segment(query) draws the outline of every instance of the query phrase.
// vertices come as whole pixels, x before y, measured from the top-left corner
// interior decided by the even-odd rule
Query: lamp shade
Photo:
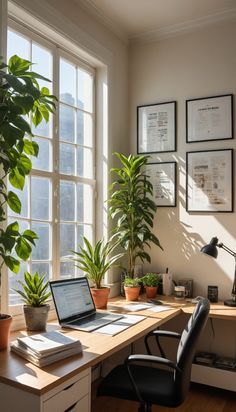
[[[201,248],[201,252],[206,254],[215,258],[217,258],[218,255],[218,251],[217,247],[218,243],[218,239],[217,237],[213,237],[210,242],[210,243],[206,245]]]

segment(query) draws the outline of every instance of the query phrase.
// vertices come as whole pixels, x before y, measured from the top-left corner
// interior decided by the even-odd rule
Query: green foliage
[[[154,287],[158,286],[161,282],[160,283],[160,278],[158,274],[154,273],[147,273],[146,275],[141,278],[142,282],[144,286]]]
[[[25,182],[25,177],[30,173],[32,166],[31,160],[29,156],[38,156],[38,146],[36,142],[32,141],[33,136],[30,125],[26,119],[30,115],[33,123],[36,127],[43,119],[48,122],[50,112],[53,113],[55,109],[55,96],[50,95],[48,89],[44,87],[40,88],[37,79],[48,80],[31,70],[32,63],[15,55],[10,58],[7,66],[0,61],[0,159],[1,167],[0,190],[0,222],[6,222],[6,204],[16,213],[21,214],[21,203],[16,193],[7,190],[7,179],[15,189],[23,190]],[[29,258],[37,235],[32,231],[26,230],[22,233],[19,232],[19,226],[17,221],[5,227],[2,223],[0,230],[0,277],[3,264],[5,263],[11,271],[18,273],[20,266],[20,262],[18,258],[25,260]],[[12,256],[14,251],[16,257]]]
[[[151,259],[147,249],[152,243],[163,249],[159,240],[152,231],[154,217],[157,207],[152,199],[153,187],[143,169],[148,160],[148,156],[136,155],[138,156],[131,155],[127,157],[119,152],[115,154],[123,166],[119,168],[112,168],[111,172],[115,173],[117,179],[110,187],[111,195],[109,201],[109,212],[112,219],[116,219],[116,226],[114,231],[118,238],[121,246],[127,252],[128,264],[127,272],[130,277],[134,277],[134,268],[137,259],[141,259],[142,262],[146,261],[150,263]]]
[[[123,254],[119,254],[109,257],[117,245],[116,243],[112,244],[111,242],[104,243],[101,239],[93,247],[87,238],[83,237],[85,247],[79,246],[79,252],[73,251],[72,252],[75,256],[72,258],[75,263],[75,266],[82,270],[86,275],[95,285],[97,289],[100,289],[102,280],[105,274]]]
[[[29,272],[24,272],[24,278],[25,282],[19,281],[18,282],[22,287],[22,289],[14,289],[22,298],[25,304],[36,307],[44,306],[46,301],[51,295],[51,293],[48,289],[49,283],[47,280],[45,283],[45,276],[40,276],[36,271],[32,276]]]
[[[135,287],[139,287],[141,283],[141,279],[139,278],[137,278],[125,277],[123,283],[125,287],[129,287],[133,288]]]

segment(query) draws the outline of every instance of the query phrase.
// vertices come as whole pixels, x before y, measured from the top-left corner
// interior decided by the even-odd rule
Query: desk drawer
[[[87,409],[80,409],[83,407],[80,405],[88,404],[88,399],[90,391],[90,381],[89,376],[86,376],[81,379],[66,387],[49,399],[44,402],[43,411],[44,412],[88,412],[88,406]]]

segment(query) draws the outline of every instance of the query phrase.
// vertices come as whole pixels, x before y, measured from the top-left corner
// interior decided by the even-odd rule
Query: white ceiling
[[[161,37],[181,32],[198,27],[204,26],[222,21],[236,18],[236,0],[75,0],[84,8],[94,16],[101,21],[120,37],[126,40],[150,40],[155,37]]]

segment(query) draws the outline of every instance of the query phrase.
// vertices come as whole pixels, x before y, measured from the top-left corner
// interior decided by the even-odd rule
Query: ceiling
[[[84,9],[101,21],[120,37],[126,40],[136,41],[143,40],[151,40],[155,38],[176,34],[188,30],[231,19],[236,19],[236,0],[76,0]]]

